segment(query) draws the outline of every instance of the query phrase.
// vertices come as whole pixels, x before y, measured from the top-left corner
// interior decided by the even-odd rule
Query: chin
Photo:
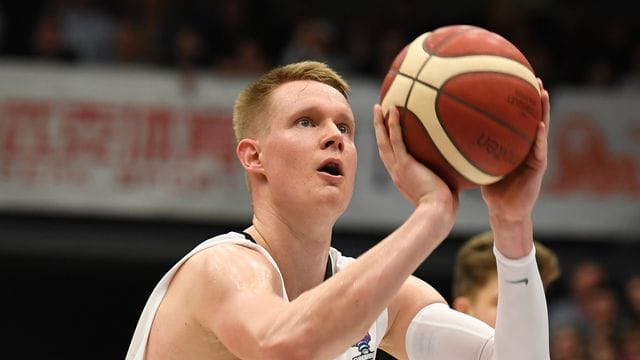
[[[329,194],[316,201],[315,206],[319,213],[320,212],[326,213],[326,216],[331,216],[337,219],[345,212],[351,200],[351,196],[346,197],[346,195],[341,193],[339,194]]]
[[[352,191],[347,192],[343,187],[328,187],[326,192],[324,192],[319,196],[326,196],[327,202],[331,202],[337,205],[341,205],[346,208],[349,204],[351,200],[352,196]]]

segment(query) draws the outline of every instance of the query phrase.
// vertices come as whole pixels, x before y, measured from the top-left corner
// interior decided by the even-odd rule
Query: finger
[[[377,103],[374,107],[374,128],[379,155],[385,166],[389,169],[389,166],[394,162],[394,156],[387,129],[384,123],[384,118],[381,106]]]
[[[535,159],[540,162],[544,164],[546,161],[548,149],[548,128],[545,123],[541,122],[537,130],[536,141],[534,145],[534,151]]]
[[[542,91],[543,117],[543,121],[545,124],[548,130],[550,126],[551,117],[550,102],[549,94],[547,90]]]
[[[537,160],[542,161],[544,165],[546,162],[548,154],[548,135],[550,128],[551,115],[550,114],[550,99],[548,91],[544,89],[543,81],[538,77],[538,83],[541,90],[542,111],[543,115],[542,123],[539,127],[536,142],[536,148],[535,146],[536,156]]]
[[[542,113],[543,117],[542,120],[545,124],[547,128],[547,130],[549,129],[550,121],[550,100],[548,91],[544,89],[544,87],[541,79],[537,77],[539,87],[541,92],[542,109]]]
[[[406,148],[402,134],[402,130],[400,124],[399,116],[399,112],[395,106],[390,109],[389,116],[389,135],[392,148],[396,157],[405,155],[407,153]]]

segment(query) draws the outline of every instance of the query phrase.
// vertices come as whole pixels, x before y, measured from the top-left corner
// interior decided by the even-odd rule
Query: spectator
[[[398,28],[390,28],[385,30],[384,30],[380,37],[379,41],[375,42],[375,51],[373,57],[373,61],[372,74],[378,78],[384,77],[387,73],[393,61],[398,54],[408,43],[408,41],[405,36],[402,29]]]
[[[360,17],[355,17],[347,26],[344,35],[344,43],[342,47],[343,52],[345,53],[349,63],[348,68],[352,71],[359,74],[367,74],[370,72],[371,62],[373,58],[374,46],[375,42],[371,33],[372,23],[375,23],[375,20],[367,19]]]
[[[601,56],[591,61],[588,65],[586,69],[585,80],[586,85],[598,87],[609,86],[613,85],[615,82],[615,72],[613,67],[606,56]]]
[[[70,62],[76,60],[77,56],[69,47],[65,45],[61,36],[59,21],[55,13],[46,13],[37,20],[32,36],[30,51],[30,55],[40,58],[50,60],[66,62]]]
[[[549,308],[550,322],[550,328],[552,336],[555,330],[568,327],[577,329],[584,333],[588,327],[586,319],[584,315],[584,310],[587,301],[591,293],[604,284],[607,277],[607,273],[603,266],[598,262],[591,260],[584,260],[576,265],[570,275],[568,281],[569,293],[564,297],[551,303]]]
[[[173,46],[173,56],[170,60],[171,64],[177,67],[180,82],[185,91],[190,92],[195,89],[196,79],[195,69],[208,65],[210,60],[208,50],[201,34],[196,28],[185,24],[180,27],[175,35]]]
[[[602,338],[598,338],[587,342],[587,349],[588,359],[599,360],[618,360],[618,349],[615,343],[610,339]]]
[[[116,28],[113,41],[114,41],[113,49],[115,62],[121,64],[143,64],[148,62],[149,58],[148,51],[148,47],[142,39],[142,33],[139,24],[136,23],[130,20],[124,20],[119,23]]]
[[[170,61],[171,64],[178,67],[178,69],[183,70],[202,67],[210,65],[210,60],[207,45],[200,31],[196,28],[187,24],[185,24],[177,28],[173,42],[173,55]]]
[[[284,49],[279,61],[282,65],[283,64],[306,60],[312,60],[331,63],[336,70],[340,72],[346,70],[347,64],[346,60],[342,59],[335,51],[335,26],[330,20],[323,18],[311,18],[309,19],[300,19],[293,30],[292,37],[288,42]]]
[[[259,41],[252,37],[243,37],[238,41],[232,54],[228,57],[222,59],[220,63],[216,68],[219,73],[227,75],[254,75],[266,72],[271,65],[269,61],[268,57]]]
[[[624,286],[624,299],[623,306],[624,308],[625,322],[624,326],[628,328],[640,328],[640,274],[635,274],[627,279]]]
[[[620,303],[616,293],[612,288],[606,286],[602,286],[590,292],[583,304],[583,313],[586,320],[585,334],[588,342],[602,342],[596,346],[606,348],[606,343],[611,343],[619,338],[621,332],[620,311]]]
[[[550,341],[550,349],[551,359],[556,360],[584,360],[585,358],[584,346],[586,345],[582,336],[577,329],[570,327],[565,327],[556,330]]]
[[[113,40],[117,26],[115,21],[111,15],[105,10],[98,6],[96,0],[69,0],[61,2],[60,12],[62,39],[78,56],[78,60],[84,62],[110,62],[114,60],[113,45]]]
[[[640,325],[636,324],[628,327],[625,329],[621,337],[620,346],[620,360],[640,360]]]
[[[632,313],[633,318],[636,322],[640,323],[640,274],[636,274],[629,279],[626,283],[625,288],[626,299]]]

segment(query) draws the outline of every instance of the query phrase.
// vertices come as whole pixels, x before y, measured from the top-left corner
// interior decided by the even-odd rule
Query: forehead
[[[319,82],[307,80],[299,80],[285,83],[280,86],[271,94],[269,115],[280,115],[292,114],[307,109],[321,109],[328,112],[335,113],[336,116],[345,116],[353,120],[353,114],[350,106],[346,98],[336,89],[328,85]]]

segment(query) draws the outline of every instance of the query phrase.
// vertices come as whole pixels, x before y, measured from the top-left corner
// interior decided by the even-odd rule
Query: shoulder
[[[267,273],[277,275],[278,271],[270,261],[269,256],[265,249],[248,240],[241,234],[234,232],[230,232],[209,239],[201,243],[197,246],[186,256],[184,262],[179,271],[182,273],[193,273],[198,275],[207,277],[212,276],[218,277],[223,276],[228,278],[250,276],[266,272]],[[241,271],[232,271],[235,269]]]
[[[213,342],[223,334],[233,334],[238,325],[241,315],[251,319],[252,313],[246,308],[259,309],[261,304],[266,303],[270,305],[284,302],[279,292],[281,287],[280,273],[263,253],[263,249],[237,235],[229,237],[217,237],[207,240],[196,247],[178,263],[178,268],[157,311],[153,325],[156,329],[161,328],[165,338],[188,347],[185,343],[203,345],[211,351],[211,346],[221,347]]]
[[[206,240],[197,246],[181,260],[168,288],[164,302],[170,301],[179,303],[183,306],[194,310],[200,307],[210,308],[212,304],[217,304],[230,299],[230,295],[237,295],[249,292],[256,292],[271,293],[281,296],[281,277],[279,272],[265,255],[266,251],[253,243],[244,239],[239,233],[228,233]]]
[[[204,249],[196,253],[183,263],[173,279],[163,301],[163,306],[167,309],[174,309],[176,313],[184,313],[184,318],[192,319],[208,328],[215,328],[211,321],[224,319],[226,315],[236,314],[249,300],[266,296],[270,298],[282,298],[282,287],[279,273],[264,255],[257,251],[246,246],[232,243],[222,243]]]
[[[237,290],[239,286],[250,285],[254,287],[261,287],[278,288],[280,280],[279,272],[263,253],[257,250],[257,246],[248,241],[243,243],[225,242],[201,250],[186,261],[180,270],[191,283],[198,284],[205,289],[224,290],[227,286]]]

